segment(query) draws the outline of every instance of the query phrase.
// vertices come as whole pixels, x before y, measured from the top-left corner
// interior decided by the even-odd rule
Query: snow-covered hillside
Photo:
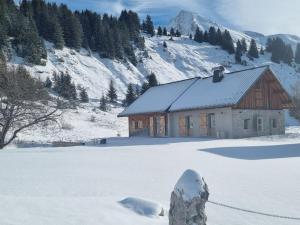
[[[64,139],[71,139],[72,135],[76,140],[85,139],[89,136],[84,134],[92,134],[89,138],[108,136],[115,136],[119,133],[126,135],[126,120],[116,119],[117,114],[122,109],[120,108],[108,113],[94,115],[93,108],[98,108],[100,96],[108,90],[110,81],[113,80],[117,89],[120,101],[124,98],[128,84],[131,83],[138,85],[142,84],[151,72],[155,73],[160,83],[165,83],[189,78],[198,76],[203,77],[212,75],[212,68],[219,65],[225,66],[227,72],[258,66],[269,64],[276,73],[286,89],[291,93],[292,87],[296,81],[300,80],[300,74],[296,68],[283,64],[275,64],[270,61],[270,54],[260,55],[259,59],[250,60],[244,56],[243,59],[247,62],[247,66],[240,65],[235,63],[234,55],[230,55],[218,46],[213,46],[207,43],[198,43],[185,36],[171,40],[169,37],[159,36],[150,37],[145,35],[145,51],[136,50],[136,56],[139,64],[135,66],[128,62],[100,58],[97,53],[91,53],[84,49],[79,52],[66,48],[59,50],[54,49],[51,43],[46,42],[48,57],[46,66],[26,66],[34,77],[44,80],[48,77],[51,77],[54,71],[59,72],[68,72],[71,76],[76,85],[79,85],[87,89],[89,96],[93,102],[88,106],[79,108],[77,111],[71,110],[64,115],[68,123],[73,123],[72,119],[77,121],[72,130],[62,132],[66,135],[56,135],[52,136],[51,140]],[[216,24],[190,12],[182,11],[176,18],[172,20],[171,25],[185,33],[190,33],[196,25],[206,30],[211,25],[226,29],[221,25]],[[251,38],[255,38],[258,42],[258,46],[264,45],[267,37],[261,34],[253,32],[242,32],[229,29],[232,35],[234,40],[245,38],[248,44]],[[94,130],[90,132],[84,132],[85,128],[89,126],[88,118],[93,116],[99,117],[97,125],[100,130]],[[289,35],[281,35],[285,41],[289,42],[294,45],[299,41],[298,37]],[[15,56],[11,61],[12,64],[23,64],[23,60]],[[46,140],[46,133],[41,132],[45,137],[40,136],[37,140]],[[31,135],[21,135],[26,140],[30,140]],[[163,47],[163,42],[166,42],[167,48]],[[107,124],[115,124],[108,127]]]

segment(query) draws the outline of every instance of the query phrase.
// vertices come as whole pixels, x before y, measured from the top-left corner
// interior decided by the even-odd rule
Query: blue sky
[[[116,15],[124,8],[133,10],[139,13],[142,18],[147,14],[151,15],[156,24],[160,24],[164,25],[182,9],[188,10],[199,13],[201,16],[206,17],[218,23],[243,30],[248,30],[255,31],[267,34],[282,33],[288,33],[300,36],[300,0],[214,0],[51,0],[60,3],[65,3],[73,9],[85,9],[87,8],[101,13],[106,12]]]

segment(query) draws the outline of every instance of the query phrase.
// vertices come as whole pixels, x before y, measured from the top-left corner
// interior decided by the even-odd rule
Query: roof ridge
[[[166,85],[176,83],[182,82],[190,80],[202,78],[200,76],[196,76],[196,77],[184,79],[170,82],[165,83],[157,85],[158,86],[153,86],[156,87],[162,86]]]
[[[268,67],[269,69],[270,65],[263,65],[259,66],[256,66],[248,68],[242,70],[238,70],[226,73],[225,72],[225,76],[227,74],[231,74],[241,72],[252,70],[253,70],[266,67],[267,69]]]
[[[169,110],[176,101],[185,93],[199,80],[201,80],[201,78],[199,77],[195,77],[198,78],[194,80],[196,81],[194,81],[189,85],[188,86],[186,89],[182,91],[182,93],[177,96],[171,103],[167,108],[165,111],[168,112]]]

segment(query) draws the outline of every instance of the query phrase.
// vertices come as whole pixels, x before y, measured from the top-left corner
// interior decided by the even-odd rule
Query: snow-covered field
[[[167,211],[169,204],[170,195],[178,179],[186,169],[193,169],[197,171],[205,178],[210,190],[210,199],[239,207],[276,214],[299,217],[300,207],[300,139],[299,128],[288,129],[288,134],[281,136],[266,137],[237,140],[184,139],[164,138],[151,139],[141,138],[110,138],[107,146],[96,147],[44,148],[27,148],[17,149],[12,147],[0,152],[0,225],[97,225],[114,225],[118,224],[127,225],[137,224],[142,225],[168,225],[167,216],[161,217],[153,215],[162,207]],[[298,225],[300,221],[292,221],[248,214],[207,204],[208,225],[251,225],[255,224],[268,225]]]

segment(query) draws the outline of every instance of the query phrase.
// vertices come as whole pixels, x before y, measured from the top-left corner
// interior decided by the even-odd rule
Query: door
[[[216,136],[215,127],[215,114],[211,113],[209,114],[208,115],[208,135],[211,136]]]
[[[257,132],[258,134],[262,134],[263,132],[263,118],[261,117],[257,117]]]
[[[185,127],[186,125],[185,129],[186,133],[185,136],[192,136],[193,134],[193,125],[191,116],[186,116],[185,119]]]
[[[208,118],[206,113],[200,113],[200,135],[205,136],[209,135],[208,134],[208,130],[207,127],[208,123],[207,122],[207,118]]]

